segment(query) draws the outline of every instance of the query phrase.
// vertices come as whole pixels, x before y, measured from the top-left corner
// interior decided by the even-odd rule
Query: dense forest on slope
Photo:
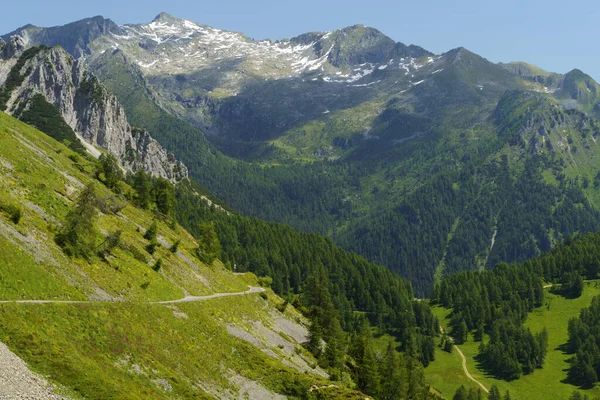
[[[417,356],[426,365],[432,357],[433,336],[437,335],[437,322],[423,303],[413,301],[413,291],[409,282],[395,275],[384,267],[370,263],[360,256],[337,247],[331,240],[312,233],[300,233],[285,225],[266,222],[258,219],[235,214],[229,214],[214,207],[208,207],[203,199],[199,198],[193,184],[177,186],[176,214],[179,221],[197,237],[210,237],[210,232],[214,232],[220,244],[219,257],[237,271],[251,271],[261,276],[272,277],[272,288],[283,297],[291,297],[306,290],[306,283],[316,274],[323,274],[319,281],[326,286],[344,328],[350,327],[355,311],[366,313],[370,321],[385,331],[392,332],[403,345],[404,349],[411,343],[418,343]]]
[[[598,378],[600,371],[600,352],[599,348],[600,338],[599,330],[600,326],[600,297],[595,297],[590,306],[582,310],[579,317],[570,319],[568,327],[569,337],[569,341],[567,345],[567,351],[573,356],[568,374],[568,379],[571,383],[582,386],[586,388],[592,387],[598,382]]]

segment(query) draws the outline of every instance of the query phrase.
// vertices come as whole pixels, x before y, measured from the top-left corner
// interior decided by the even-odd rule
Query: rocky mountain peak
[[[597,115],[600,111],[600,85],[590,76],[578,69],[573,69],[562,77],[555,92],[555,96],[563,101],[563,104],[569,108],[577,108]]]
[[[319,42],[321,46],[328,55],[329,62],[336,67],[340,67],[352,65],[357,65],[365,63],[377,63],[387,61],[395,46],[395,42],[391,39],[376,29],[361,25],[353,25],[324,35]]]
[[[60,45],[74,57],[77,58],[87,54],[89,52],[88,45],[93,41],[99,37],[111,33],[121,34],[121,28],[111,20],[100,16],[90,17],[66,25],[47,28],[42,28],[31,25],[26,25],[2,37],[6,40],[14,35],[18,35],[24,38],[29,46],[36,46],[42,44],[53,47],[54,46]]]
[[[25,110],[31,109],[33,99],[41,94],[46,101],[55,106],[66,122],[94,156],[101,154],[94,146],[102,148],[114,155],[125,168],[132,171],[143,169],[153,175],[176,181],[187,177],[187,168],[164,150],[146,131],[133,128],[129,125],[123,108],[114,96],[87,70],[83,59],[76,60],[61,47],[38,47],[29,49],[13,66],[12,74],[18,73],[21,77],[21,84],[10,86],[6,103],[6,112],[17,117]]]
[[[7,43],[2,40],[0,44],[0,59],[7,60],[13,58],[18,58],[28,46],[27,40],[22,37],[17,35],[14,35],[9,38],[8,43]]]
[[[172,15],[165,12],[161,12],[151,21],[154,22],[166,22],[170,23],[183,22],[184,20],[178,18],[173,16]]]

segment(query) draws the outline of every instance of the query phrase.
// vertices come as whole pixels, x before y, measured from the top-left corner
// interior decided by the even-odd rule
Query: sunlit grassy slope
[[[355,398],[359,394],[341,385],[309,392],[311,387],[328,387],[330,382],[301,344],[307,338],[306,321],[290,305],[282,314],[275,306],[284,302],[270,291],[177,304],[157,304],[153,302],[217,293],[242,292],[260,284],[253,274],[233,274],[218,259],[210,265],[200,262],[194,253],[199,244],[184,229],[150,211],[137,209],[96,182],[99,197],[110,202],[121,202],[124,207],[117,213],[99,213],[99,242],[111,232],[122,230],[121,244],[104,260],[96,256],[89,260],[68,258],[54,242],[54,236],[82,188],[93,181],[94,163],[34,129],[0,112],[0,300],[78,300],[83,302],[46,304],[9,302],[0,304],[0,340],[38,372],[64,387],[72,398],[131,399],[175,398],[216,398],[271,397],[278,393],[294,398],[321,395],[327,398]],[[148,242],[142,235],[154,220],[158,222],[158,247],[152,256],[145,249]],[[21,216],[16,224],[10,210],[21,210]],[[175,253],[170,250],[176,240],[180,243]],[[157,272],[153,268],[160,258],[163,262]]]
[[[600,285],[596,282],[587,282],[583,295],[576,299],[569,299],[546,292],[544,305],[530,314],[525,324],[534,333],[540,332],[545,326],[547,330],[549,343],[548,352],[543,369],[538,370],[515,381],[507,382],[490,377],[480,370],[474,358],[478,353],[479,342],[474,342],[471,334],[468,342],[459,346],[467,359],[467,367],[472,376],[484,384],[488,389],[495,384],[503,393],[508,389],[513,399],[567,399],[574,391],[580,388],[563,382],[566,378],[569,365],[567,361],[571,357],[558,348],[568,341],[567,327],[569,319],[578,315],[580,310],[590,304],[593,297],[600,294]],[[452,398],[456,390],[460,385],[477,388],[476,384],[468,379],[463,373],[460,356],[454,351],[450,354],[438,348],[436,352],[436,360],[425,370],[427,382],[437,389],[447,398]],[[441,307],[432,308],[445,328],[449,321],[446,317],[450,311]],[[600,388],[596,387],[589,390],[581,390],[591,397],[600,396]]]

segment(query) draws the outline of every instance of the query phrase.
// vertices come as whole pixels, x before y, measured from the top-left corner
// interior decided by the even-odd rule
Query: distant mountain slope
[[[92,41],[110,32],[119,32],[119,27],[113,22],[100,16],[96,16],[71,23],[63,26],[59,26],[48,28],[39,27],[32,25],[27,25],[12,32],[4,35],[1,38],[8,42],[11,36],[16,35],[23,34],[26,41],[32,45],[44,44],[53,47],[59,45],[75,57],[78,58],[89,53],[88,47]]]

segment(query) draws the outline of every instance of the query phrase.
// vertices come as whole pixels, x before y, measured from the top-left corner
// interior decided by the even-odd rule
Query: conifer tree
[[[165,215],[171,216],[173,214],[175,205],[175,193],[173,185],[167,180],[162,178],[156,178],[153,189],[156,206],[158,211]]]
[[[454,395],[452,399],[453,400],[469,400],[468,397],[468,393],[466,389],[462,384],[457,390]]]
[[[109,154],[102,154],[99,158],[97,164],[95,175],[98,180],[102,182],[105,186],[114,191],[118,192],[119,186],[119,182],[124,179],[124,175],[115,157]]]
[[[390,341],[387,347],[380,364],[379,374],[381,378],[380,392],[378,398],[384,400],[391,400],[400,398],[404,398],[407,388],[407,374],[398,354],[394,348],[392,340]]]
[[[98,219],[96,206],[98,203],[98,199],[93,182],[82,190],[73,208],[68,214],[62,228],[56,237],[56,241],[68,255],[76,257],[90,258],[96,249],[96,244],[99,231],[96,225]]]
[[[199,225],[197,238],[198,240],[198,247],[196,252],[201,261],[207,263],[212,263],[220,254],[222,248],[214,228],[213,224],[206,222]]]
[[[143,209],[149,209],[152,202],[151,189],[151,184],[148,175],[144,171],[140,169],[134,174],[132,186],[136,192],[135,195],[134,201],[137,205]]]
[[[488,397],[489,400],[502,400],[502,397],[500,392],[497,386],[496,385],[492,385],[489,392]]]

